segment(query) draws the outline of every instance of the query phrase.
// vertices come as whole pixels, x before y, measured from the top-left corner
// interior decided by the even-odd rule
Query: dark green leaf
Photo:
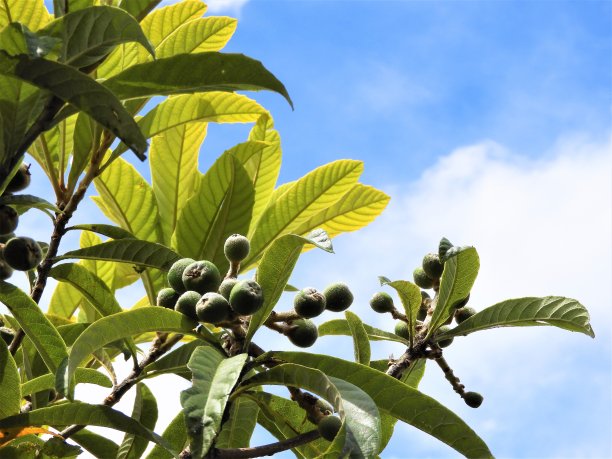
[[[104,224],[82,224],[78,225],[75,225],[67,228],[67,230],[80,230],[94,232],[108,237],[115,240],[124,239],[129,238],[133,239],[136,237],[131,233],[121,228],[116,226]]]
[[[334,335],[343,335],[350,336],[352,335],[351,330],[346,320],[342,319],[333,319],[320,325],[318,329],[319,336]],[[378,329],[367,324],[363,323],[363,326],[368,336],[369,340],[376,341],[384,340],[397,342],[408,345],[408,341],[398,336],[393,333]]]
[[[246,397],[239,397],[232,401],[229,410],[229,418],[223,423],[222,428],[216,440],[215,445],[216,448],[241,448],[249,446],[251,437],[257,423],[257,418],[259,410],[257,403]]]
[[[11,194],[0,197],[0,204],[12,205],[20,215],[32,208],[43,210],[49,210],[53,212],[60,212],[58,208],[53,204],[41,198],[31,195],[25,195],[21,194],[17,195],[9,195]]]
[[[118,449],[118,445],[112,441],[101,435],[96,434],[86,429],[84,429],[71,436],[71,439],[77,443],[94,456],[101,459],[108,458],[113,458],[116,456]],[[173,457],[169,452],[167,458]]]
[[[154,430],[158,415],[157,402],[152,392],[142,383],[136,384],[136,392],[133,410],[131,415],[132,419],[139,421],[143,426],[152,431]],[[116,459],[139,459],[146,449],[148,442],[145,438],[130,433],[126,433],[117,453]]]
[[[355,314],[349,311],[345,311],[345,316],[353,338],[354,346],[355,361],[364,365],[369,365],[371,352],[368,335],[360,318]]]
[[[123,0],[119,6],[126,11],[134,17],[139,21],[140,21],[162,1],[160,0]]]

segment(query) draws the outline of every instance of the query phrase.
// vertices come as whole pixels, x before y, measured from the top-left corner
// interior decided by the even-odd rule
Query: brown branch
[[[465,386],[460,383],[460,378],[456,377],[446,361],[440,353],[440,356],[433,358],[442,370],[444,374],[446,379],[450,382],[455,392],[459,394],[463,398],[465,394]]]
[[[270,325],[277,322],[289,322],[295,320],[301,319],[301,315],[300,317],[295,310],[291,310],[287,311],[279,312],[272,311],[269,316],[264,323],[266,325]]]
[[[315,429],[308,432],[303,433],[292,438],[269,444],[255,447],[228,449],[213,449],[211,459],[237,459],[254,458],[268,456],[303,445],[315,440],[320,437],[319,431]]]

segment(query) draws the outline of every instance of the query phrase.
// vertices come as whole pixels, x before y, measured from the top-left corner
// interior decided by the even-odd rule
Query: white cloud
[[[224,14],[239,15],[241,11],[244,6],[249,0],[202,0],[208,5],[207,13],[216,14]],[[163,6],[178,3],[179,0],[163,0],[160,5]]]

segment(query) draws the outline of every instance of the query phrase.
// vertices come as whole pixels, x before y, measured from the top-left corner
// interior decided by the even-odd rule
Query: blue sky
[[[470,302],[478,309],[510,297],[556,294],[577,298],[590,309],[597,339],[546,328],[491,331],[456,340],[448,352],[448,360],[468,389],[482,392],[486,402],[476,411],[465,406],[452,391],[437,368],[430,366],[420,389],[446,404],[473,426],[499,458],[611,458],[612,406],[612,290],[612,204],[610,123],[612,63],[612,3],[605,1],[318,1],[226,0],[224,5],[211,5],[211,14],[227,14],[239,17],[238,30],[225,51],[241,52],[263,61],[286,85],[295,103],[295,112],[276,94],[259,93],[251,95],[272,112],[283,142],[284,159],[280,182],[291,181],[317,166],[341,157],[364,160],[363,181],[389,192],[393,199],[384,215],[367,229],[335,240],[336,255],[308,253],[298,265],[292,284],[322,288],[332,280],[343,280],[355,287],[355,311],[371,324],[391,330],[392,324],[368,311],[367,300],[377,289],[377,275],[406,280],[425,252],[433,251],[442,235],[459,244],[474,244],[481,255],[481,273]],[[410,427],[400,425],[383,458],[456,458],[456,452]],[[244,139],[250,126],[211,126],[202,151],[202,164],[209,164],[226,148]],[[321,353],[334,348],[350,356],[350,341],[324,338],[314,348]],[[402,352],[394,346],[376,346],[377,359]],[[268,334],[261,341],[284,347],[286,342]],[[102,218],[92,205],[82,219]],[[40,216],[23,219],[35,230]],[[260,433],[256,441],[268,441]]]

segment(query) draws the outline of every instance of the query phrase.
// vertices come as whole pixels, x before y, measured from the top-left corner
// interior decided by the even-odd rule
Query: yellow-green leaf
[[[19,22],[27,26],[30,30],[35,31],[45,26],[52,18],[46,8],[43,0],[4,0],[0,2],[0,30],[11,22]]]
[[[156,54],[157,58],[169,57],[178,54],[197,52],[218,51],[222,49],[232,36],[236,28],[237,20],[233,18],[225,17],[208,17],[197,19],[186,23],[181,26],[157,47]]]

